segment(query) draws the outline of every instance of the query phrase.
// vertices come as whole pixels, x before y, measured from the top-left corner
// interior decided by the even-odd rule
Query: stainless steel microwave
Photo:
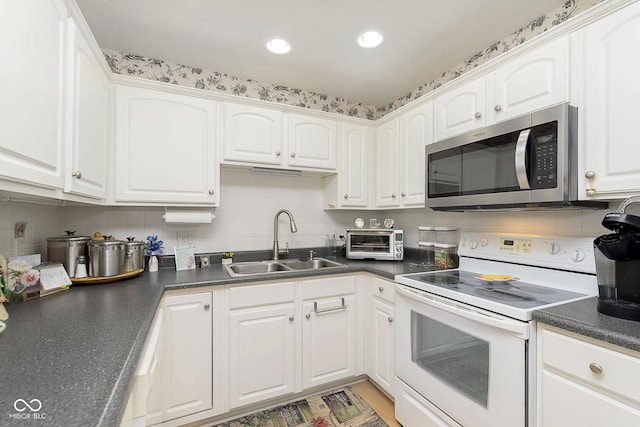
[[[403,240],[404,235],[403,230],[393,229],[347,229],[346,250],[346,256],[350,259],[396,260],[403,260],[404,253]]]
[[[577,191],[578,182],[577,153],[577,108],[565,103],[518,117],[426,146],[426,206],[436,210],[458,210],[530,208],[574,206],[600,207],[601,202],[578,202]]]

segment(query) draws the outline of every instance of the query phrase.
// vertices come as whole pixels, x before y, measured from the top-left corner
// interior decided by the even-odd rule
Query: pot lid
[[[91,240],[91,238],[87,236],[75,236],[75,230],[65,230],[66,236],[62,236],[52,237],[47,238],[47,241],[52,242],[57,242],[78,241],[87,241]]]

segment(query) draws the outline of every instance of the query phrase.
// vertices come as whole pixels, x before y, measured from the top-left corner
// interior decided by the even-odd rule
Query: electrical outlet
[[[182,246],[187,245],[194,245],[194,241],[193,234],[191,233],[182,232],[178,234],[178,245]]]
[[[15,225],[14,230],[14,234],[15,238],[23,238],[25,234],[27,223],[28,222],[16,222]]]

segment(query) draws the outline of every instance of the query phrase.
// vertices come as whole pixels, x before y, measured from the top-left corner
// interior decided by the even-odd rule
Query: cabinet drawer
[[[556,333],[545,329],[542,333],[542,357],[545,368],[551,368],[578,378],[590,384],[626,397],[640,403],[640,389],[635,382],[628,379],[640,377],[640,359],[621,353],[581,340]]]
[[[388,281],[377,277],[373,277],[371,283],[373,287],[372,292],[373,296],[394,304],[395,292],[395,286],[394,282]]]
[[[229,308],[234,309],[289,302],[294,302],[294,282],[284,282],[282,283],[254,284],[246,286],[231,287],[229,290]]]
[[[315,279],[306,280],[303,282],[302,291],[303,299],[306,300],[333,296],[338,295],[354,294],[356,289],[356,278],[353,276],[341,276],[337,277],[326,277]]]

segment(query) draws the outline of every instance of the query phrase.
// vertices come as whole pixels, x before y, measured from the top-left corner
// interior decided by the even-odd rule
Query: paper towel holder
[[[174,223],[178,224],[182,223],[195,224],[209,224],[216,217],[212,208],[186,208],[182,209],[178,208],[174,209],[165,207],[162,217],[167,224]]]

